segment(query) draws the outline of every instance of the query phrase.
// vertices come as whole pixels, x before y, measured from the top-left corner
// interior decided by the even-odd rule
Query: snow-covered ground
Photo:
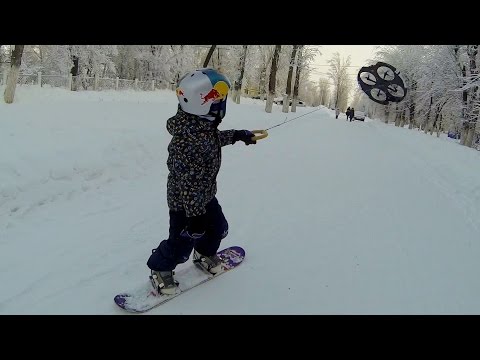
[[[247,250],[245,262],[235,271],[196,288],[146,314],[480,314],[480,242],[480,152],[458,145],[453,141],[367,119],[367,122],[346,122],[343,115],[336,121],[333,111],[323,108],[270,130],[268,138],[251,147],[239,143],[223,148],[223,163],[218,179],[218,198],[231,227],[222,246],[239,245]],[[126,314],[113,303],[114,295],[144,282],[149,273],[146,263],[150,253],[168,233],[168,210],[166,205],[167,147],[170,137],[165,128],[166,119],[175,113],[177,101],[173,91],[79,92],[23,86],[18,88],[14,105],[0,104],[0,314]],[[230,101],[221,129],[264,129],[316,109],[307,107],[285,115],[276,104],[272,114],[264,113],[264,102],[244,98],[239,106]]]

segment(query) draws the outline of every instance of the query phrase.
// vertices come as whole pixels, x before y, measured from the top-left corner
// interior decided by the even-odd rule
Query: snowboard
[[[169,295],[159,294],[154,288],[152,284],[149,280],[137,287],[125,292],[120,293],[114,297],[115,304],[126,311],[134,313],[143,313],[161,305],[197,286],[220,276],[232,270],[242,263],[245,257],[245,250],[238,246],[231,246],[216,253],[222,261],[224,270],[216,275],[212,275],[198,265],[191,263],[185,267],[176,271],[174,277],[178,284],[175,294]]]

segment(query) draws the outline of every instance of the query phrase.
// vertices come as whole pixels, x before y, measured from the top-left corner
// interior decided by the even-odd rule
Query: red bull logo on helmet
[[[222,81],[218,81],[214,86],[208,93],[204,94],[200,94],[201,98],[203,101],[202,105],[210,101],[213,102],[217,100],[221,100],[225,99],[228,94],[229,86],[226,82]]]

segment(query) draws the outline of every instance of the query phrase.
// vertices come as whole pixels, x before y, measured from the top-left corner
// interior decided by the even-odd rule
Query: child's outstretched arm
[[[233,140],[235,132],[235,130],[225,130],[223,131],[219,131],[219,133],[220,143],[222,147],[228,145],[234,144],[234,140]]]
[[[256,141],[251,138],[255,136],[251,131],[245,130],[228,130],[224,131],[220,131],[220,138],[221,146],[223,146],[233,144],[238,141],[243,141],[246,145],[255,144],[256,144]]]

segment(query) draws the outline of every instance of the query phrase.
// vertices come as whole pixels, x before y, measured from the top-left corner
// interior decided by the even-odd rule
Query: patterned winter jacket
[[[168,131],[173,137],[168,147],[169,154],[167,164],[169,171],[167,186],[167,200],[169,209],[173,211],[185,211],[187,216],[190,217],[204,214],[206,204],[213,199],[217,190],[216,178],[221,166],[221,147],[233,143],[234,130],[219,131],[216,124],[192,114],[185,113],[179,106],[177,114],[168,119],[166,127]]]

